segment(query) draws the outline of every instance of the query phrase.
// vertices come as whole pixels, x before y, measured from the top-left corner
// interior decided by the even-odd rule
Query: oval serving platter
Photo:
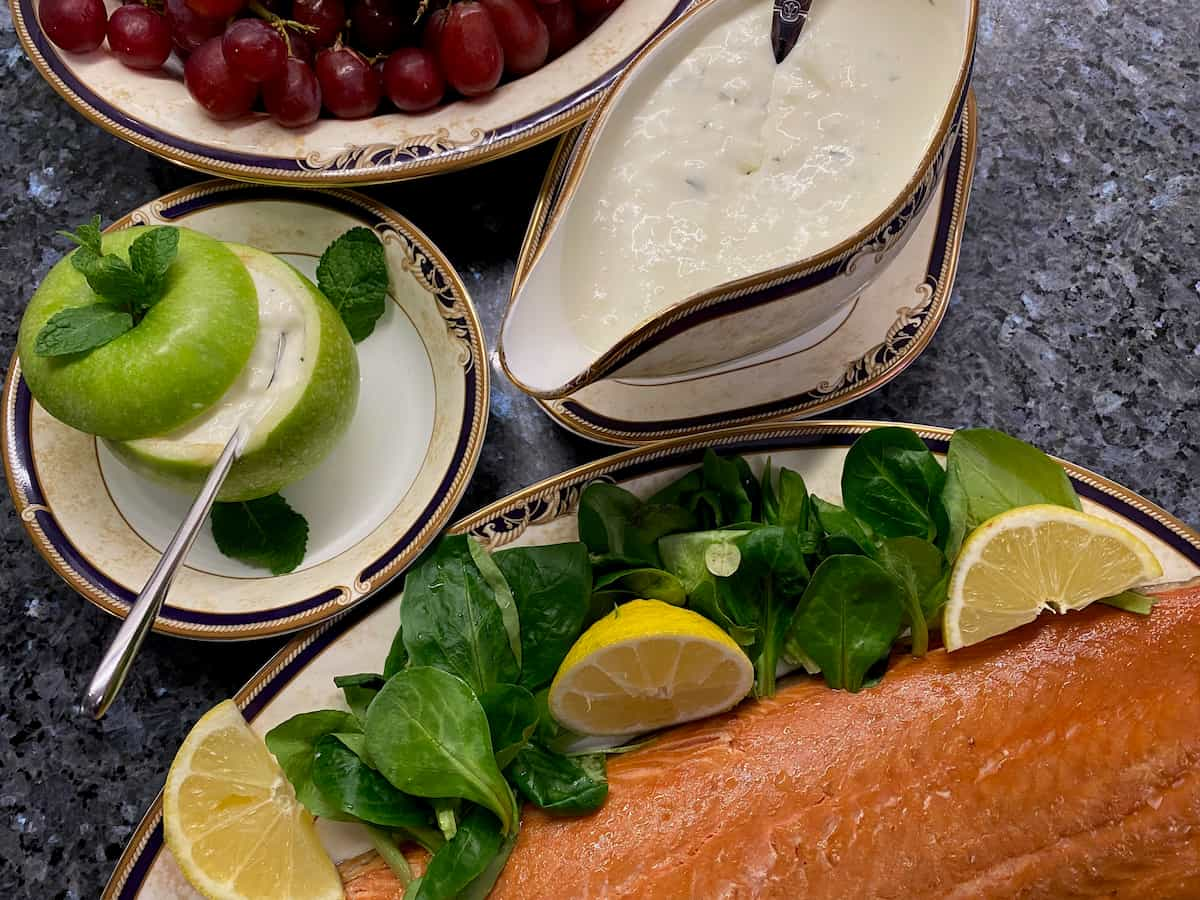
[[[645,496],[700,462],[705,448],[745,455],[756,470],[764,459],[798,470],[813,493],[840,502],[840,472],[848,448],[861,433],[885,423],[811,421],[750,426],[668,441],[625,452],[567,472],[509,496],[457,522],[452,530],[471,533],[493,546],[548,543],[577,539],[574,513],[581,490],[593,480],[606,479]],[[265,665],[235,697],[254,730],[261,734],[293,714],[314,709],[345,706],[332,677],[383,663],[396,625],[398,598],[378,607],[355,612],[297,638]],[[1073,464],[1063,462],[1087,511],[1124,525],[1145,540],[1162,562],[1165,581],[1183,581],[1200,574],[1200,534],[1157,506],[1121,486]],[[103,900],[175,900],[198,897],[183,879],[169,852],[164,853],[160,798],[155,801],[132,836],[103,894]],[[344,859],[368,848],[368,841],[356,826],[322,821],[318,824],[322,839],[334,859]],[[920,435],[937,455],[944,456],[952,430],[925,426],[907,426]]]
[[[393,112],[357,120],[322,119],[305,129],[291,130],[276,125],[266,113],[255,113],[232,122],[218,122],[208,117],[188,94],[182,80],[182,66],[174,56],[160,73],[136,72],[125,67],[103,48],[91,54],[69,54],[52,45],[42,30],[37,15],[40,0],[9,0],[14,26],[28,57],[48,83],[83,117],[140,148],[181,165],[215,175],[254,182],[316,186],[366,184],[400,180],[449,171],[513,153],[563,132],[589,115],[608,86],[640,48],[684,11],[691,0],[628,0],[578,45],[532,74],[505,84],[482,99],[452,101],[426,113],[413,115]],[[105,0],[110,11],[120,6],[120,0]]]
[[[592,440],[616,446],[638,446],[657,440],[765,421],[823,415],[882,387],[903,372],[928,347],[948,308],[957,269],[977,154],[978,116],[974,93],[969,93],[957,141],[928,208],[914,225],[908,243],[870,286],[840,315],[823,327],[760,354],[704,370],[654,379],[610,378],[595,382],[562,399],[536,401],[561,427]],[[534,216],[546,214],[544,191]],[[572,139],[566,136],[558,152],[565,153]]]
[[[318,469],[282,493],[310,524],[308,551],[298,570],[276,578],[220,555],[207,527],[188,556],[154,628],[159,632],[200,639],[246,639],[287,632],[318,623],[362,600],[400,573],[445,526],[473,473],[486,427],[489,381],[482,331],[464,284],[444,257],[420,231],[388,208],[349,191],[290,192],[277,188],[216,181],[199,184],[146,204],[112,225],[110,231],[138,224],[175,224],[276,253],[312,278],[324,247],[353,226],[372,227],[384,244],[391,280],[390,301],[373,334],[356,345],[361,369],[360,399],[350,429]],[[190,497],[167,490],[132,473],[95,439],[55,421],[32,399],[14,355],[3,391],[3,457],[15,509],[39,552],[72,588],[105,611],[122,618],[190,505]]]

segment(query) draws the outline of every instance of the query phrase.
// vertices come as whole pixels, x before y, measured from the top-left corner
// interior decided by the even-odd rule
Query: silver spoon
[[[132,605],[128,614],[96,669],[79,708],[82,713],[100,720],[115,699],[124,683],[135,657],[159,612],[180,567],[194,543],[234,462],[242,455],[251,432],[252,424],[244,421],[237,426],[158,563]],[[271,386],[280,367],[286,336],[280,335],[274,366],[267,387]]]
[[[774,55],[777,64],[782,63],[795,45],[808,17],[813,0],[774,0],[771,38]]]

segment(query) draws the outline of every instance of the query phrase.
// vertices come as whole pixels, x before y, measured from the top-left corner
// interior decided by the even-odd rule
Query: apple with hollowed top
[[[336,310],[311,282],[285,262],[268,253],[247,246],[225,244],[245,266],[258,292],[259,337],[239,377],[212,408],[200,417],[169,433],[130,441],[107,441],[109,448],[135,471],[193,493],[206,476],[240,421],[252,425],[245,453],[235,462],[217,499],[224,501],[246,500],[268,495],[304,476],[321,462],[349,426],[358,398],[359,374],[355,345]]]
[[[181,227],[177,254],[168,271],[164,293],[135,327],[106,344],[86,352],[65,356],[39,356],[34,349],[38,334],[53,315],[66,308],[90,306],[99,299],[67,256],[53,267],[31,299],[20,326],[18,346],[23,375],[34,397],[54,417],[76,429],[119,441],[168,432],[197,417],[219,400],[237,379],[250,356],[259,329],[255,286],[241,260],[221,242]],[[135,227],[102,236],[103,251],[127,259],[130,245],[148,229]]]

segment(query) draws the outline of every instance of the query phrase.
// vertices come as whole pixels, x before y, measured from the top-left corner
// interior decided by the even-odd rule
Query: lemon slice
[[[953,568],[943,622],[943,639],[950,652],[1032,622],[1044,608],[1060,613],[1083,608],[1094,601],[1163,576],[1161,566],[1147,545],[1129,531],[1100,518],[1065,507],[1053,505],[1031,505],[1010,510],[985,521],[967,539]]]
[[[169,770],[163,796],[165,840],[185,876],[198,891],[212,900],[322,900],[343,897],[342,881],[317,836],[312,817],[298,801],[291,785],[261,739],[250,729],[233,701],[223,701],[203,716],[187,736]]]
[[[566,656],[552,684],[548,698],[551,713],[567,729],[585,735],[622,735],[656,729],[712,715],[729,709],[747,695],[753,683],[753,665],[736,642],[712,622],[697,613],[656,600],[633,600],[616,608],[585,631]]]

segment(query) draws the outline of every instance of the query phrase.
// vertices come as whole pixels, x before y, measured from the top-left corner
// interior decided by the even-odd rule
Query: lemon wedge
[[[549,690],[550,713],[566,728],[584,735],[623,735],[665,727],[719,713],[736,705],[751,690],[754,674],[751,662],[736,642],[712,622],[697,613],[656,600],[633,600],[618,607],[584,632],[566,656]]]
[[[316,835],[312,817],[297,799],[290,783],[263,742],[249,727],[233,701],[224,701],[205,714],[190,731],[169,769],[163,796],[163,817],[166,842],[187,880],[204,896],[216,900],[329,900],[344,897],[340,876]]]
[[[1060,613],[1082,608],[1095,601],[1163,576],[1161,566],[1147,545],[1129,531],[1098,517],[1064,507],[1044,504],[1014,508],[985,521],[966,540],[952,571],[943,621],[943,638],[948,651],[968,646],[1033,621],[1046,608]]]

